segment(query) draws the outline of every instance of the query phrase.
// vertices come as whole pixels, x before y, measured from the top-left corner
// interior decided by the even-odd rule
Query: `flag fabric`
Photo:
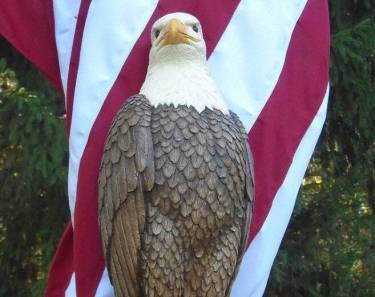
[[[105,138],[114,115],[129,96],[138,93],[147,69],[151,26],[155,20],[167,13],[181,11],[196,15],[201,22],[207,46],[207,56],[211,72],[231,110],[239,115],[249,133],[249,140],[254,157],[255,175],[255,202],[253,220],[249,228],[250,236],[249,244],[232,290],[231,297],[257,297],[263,295],[272,265],[292,212],[299,187],[325,120],[328,92],[329,36],[328,5],[324,0],[225,0],[185,1],[163,0],[108,0],[50,0],[3,0],[0,12],[0,33],[37,66],[65,97],[70,155],[68,181],[69,203],[72,218],[61,239],[50,269],[45,293],[45,297],[114,297],[102,254],[98,224],[97,179]]]

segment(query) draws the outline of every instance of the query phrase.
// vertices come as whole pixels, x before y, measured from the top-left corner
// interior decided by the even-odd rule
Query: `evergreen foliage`
[[[265,295],[271,297],[291,296],[296,297],[357,296],[366,297],[375,296],[375,116],[375,2],[368,0],[330,1],[332,34],[331,67],[331,89],[327,121],[298,197],[296,207],[271,273],[271,277]],[[33,67],[2,39],[0,39],[0,239],[0,296],[41,296],[48,268],[60,236],[68,220],[67,185],[67,149],[63,98],[56,93]]]
[[[0,59],[0,66],[0,206],[0,296],[41,296],[48,267],[67,218],[66,182],[67,148],[65,133],[65,120],[57,114],[59,108],[54,100],[50,100],[44,95],[49,91],[40,89],[36,92],[27,91],[17,80],[15,73],[6,66],[5,59]],[[30,69],[31,73],[37,75],[34,69]],[[43,80],[38,75],[35,80]],[[45,84],[39,83],[40,87]]]
[[[375,69],[375,4],[368,1],[347,1],[331,1],[331,17],[332,39],[330,81],[331,89],[327,121],[301,189],[295,210],[273,268],[266,296],[293,296],[297,297],[314,296],[336,297],[359,296],[375,296],[375,131],[375,81],[374,77]]]

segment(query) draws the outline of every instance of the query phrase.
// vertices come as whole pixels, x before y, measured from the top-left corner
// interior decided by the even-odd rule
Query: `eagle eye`
[[[160,30],[156,29],[154,32],[155,39],[156,37],[157,39],[160,34]]]
[[[199,29],[197,25],[195,23],[192,27],[193,31],[195,31],[197,34],[199,31]]]

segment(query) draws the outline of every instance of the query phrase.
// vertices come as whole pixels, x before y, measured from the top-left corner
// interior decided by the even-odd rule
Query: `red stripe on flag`
[[[54,23],[52,1],[34,0],[2,0],[0,11],[0,34],[2,35],[43,73],[56,88],[61,92],[62,90],[54,30]]]
[[[70,132],[72,115],[73,105],[73,101],[78,70],[82,40],[83,33],[88,11],[92,0],[82,0],[79,11],[75,32],[74,36],[69,68],[67,84],[66,105],[66,125],[68,138],[69,140]]]
[[[110,91],[100,112],[91,130],[87,145],[81,159],[78,178],[77,199],[75,213],[74,252],[76,257],[75,267],[78,297],[89,297],[94,296],[104,268],[104,262],[102,254],[100,236],[98,228],[97,189],[97,182],[100,163],[106,136],[112,120],[115,114],[128,97],[139,92],[140,87],[144,79],[148,62],[147,59],[150,46],[150,32],[151,26],[156,19],[167,13],[179,11],[187,12],[195,15],[201,20],[206,39],[208,55],[211,54],[230,20],[239,2],[228,0],[218,1],[212,0],[208,1],[186,1],[160,0],[152,16],[125,63],[115,83]]]
[[[46,288],[44,294],[45,297],[64,297],[67,288],[72,275],[73,269],[73,232],[72,223],[70,222],[65,230],[63,235],[59,243],[57,251],[54,256],[50,270],[48,276]]]
[[[64,297],[72,275],[74,266],[73,243],[73,232],[72,221],[66,228],[57,249],[48,274],[47,283],[44,295],[46,297]],[[73,42],[68,75],[66,101],[66,125],[68,140],[70,135],[71,120],[72,116],[73,100],[78,69],[80,54],[83,32],[91,0],[83,0],[80,5]]]
[[[255,165],[255,205],[249,240],[251,241],[261,228],[271,207],[274,198],[283,181],[292,162],[293,157],[302,138],[316,114],[321,104],[327,88],[329,64],[329,29],[328,6],[326,1],[316,0],[309,0],[293,32],[282,73],[272,94],[249,134]]]

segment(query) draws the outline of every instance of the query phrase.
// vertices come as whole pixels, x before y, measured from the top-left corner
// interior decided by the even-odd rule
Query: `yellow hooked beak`
[[[200,40],[186,33],[186,28],[185,26],[180,20],[173,18],[166,24],[162,31],[163,33],[164,31],[163,37],[162,35],[157,43],[157,45],[161,44],[163,46],[167,45],[182,44],[189,44],[193,42],[197,42]]]

